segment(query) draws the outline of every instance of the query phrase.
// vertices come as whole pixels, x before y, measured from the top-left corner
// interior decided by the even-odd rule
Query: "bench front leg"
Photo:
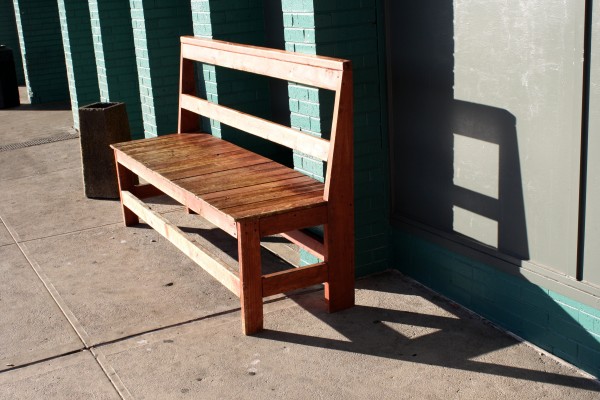
[[[123,204],[121,193],[124,190],[129,191],[133,191],[134,187],[137,182],[136,177],[131,171],[123,166],[116,160],[117,177],[118,181],[119,192],[121,200],[121,205],[123,216],[125,226],[133,226],[139,224],[139,220],[138,216],[126,207]]]
[[[262,285],[261,258],[260,243],[259,224],[257,220],[237,222],[239,268],[240,280],[240,297],[242,316],[243,332],[247,335],[257,333],[263,329],[263,308]]]

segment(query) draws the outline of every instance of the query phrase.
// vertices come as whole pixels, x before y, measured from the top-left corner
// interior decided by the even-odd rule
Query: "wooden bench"
[[[263,298],[320,283],[325,283],[325,296],[330,312],[354,306],[353,128],[352,66],[349,61],[301,54],[192,37],[181,37],[179,114],[178,133],[112,145],[115,155],[124,221],[126,226],[138,224],[140,218],[156,230],[240,298],[244,334],[252,334],[263,329]],[[333,122],[330,141],[196,97],[194,62],[200,62],[262,75],[334,91],[335,95]],[[166,194],[236,238],[238,243],[239,272],[222,264],[217,256],[188,238],[180,229],[152,210],[141,200],[162,193]],[[264,157],[208,134],[199,132],[198,114],[327,162],[326,177],[324,184]],[[263,275],[261,269],[260,244],[261,237],[280,234],[324,261],[315,264]],[[320,225],[324,227],[323,239],[319,241],[302,229]],[[136,175],[148,183],[138,185]]]

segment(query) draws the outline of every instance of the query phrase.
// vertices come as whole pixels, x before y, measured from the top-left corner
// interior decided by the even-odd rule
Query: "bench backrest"
[[[210,39],[185,36],[181,38],[181,58],[178,133],[197,132],[199,128],[198,115],[213,119],[230,126],[301,152],[327,162],[324,198],[329,200],[332,193],[352,203],[353,161],[353,110],[352,73],[350,61],[319,56],[306,55],[285,51],[231,43]],[[329,141],[280,124],[250,115],[197,97],[194,69],[194,61],[262,75],[334,91],[335,95],[332,127]]]

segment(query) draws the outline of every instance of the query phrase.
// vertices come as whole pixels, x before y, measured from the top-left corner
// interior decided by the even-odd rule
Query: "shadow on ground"
[[[429,308],[424,309],[423,313],[392,308],[390,304],[370,305],[357,305],[351,309],[332,314],[326,313],[324,301],[316,295],[294,297],[296,303],[319,320],[344,336],[347,340],[334,339],[283,331],[267,330],[258,335],[260,338],[346,352],[362,354],[407,362],[437,366],[536,382],[547,383],[592,391],[600,391],[600,384],[583,376],[571,376],[521,367],[516,359],[504,365],[486,360],[486,355],[519,344],[516,340],[506,335],[499,335],[497,330],[489,323],[482,324],[480,318],[401,276],[393,274],[389,279],[365,279],[357,283],[357,290],[384,292],[380,297],[399,296],[427,303],[442,309],[445,315],[428,314]],[[402,285],[394,284],[399,279],[406,283]]]

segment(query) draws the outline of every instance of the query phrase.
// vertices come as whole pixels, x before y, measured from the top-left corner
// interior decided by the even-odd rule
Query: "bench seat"
[[[186,191],[197,200],[202,201],[228,219],[235,222],[250,218],[260,218],[326,205],[323,196],[324,184],[281,164],[205,133],[174,134],[113,145],[119,152],[120,161],[128,157],[127,165],[138,171],[138,175],[148,181],[153,180],[156,186],[170,185],[180,191]],[[188,201],[183,204],[198,213],[193,202]]]

